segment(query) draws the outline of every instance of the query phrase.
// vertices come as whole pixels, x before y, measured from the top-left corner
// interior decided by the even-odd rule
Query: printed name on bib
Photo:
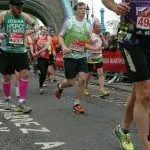
[[[15,33],[11,33],[9,37],[9,43],[15,45],[23,45],[24,40],[23,36],[24,37],[22,33],[18,32],[13,32]]]
[[[85,48],[85,42],[77,40],[74,40],[71,45],[71,50],[79,52],[83,52]]]
[[[138,7],[136,8],[137,18],[137,25],[136,23],[137,28],[141,29],[148,30],[150,29],[150,7]]]

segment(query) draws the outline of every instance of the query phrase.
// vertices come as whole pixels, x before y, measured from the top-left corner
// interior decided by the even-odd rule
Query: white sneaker
[[[43,94],[43,89],[41,87],[39,90],[39,94]]]
[[[6,110],[10,110],[11,108],[11,97],[5,97],[4,104],[4,109]]]
[[[43,87],[47,87],[47,84],[45,83],[44,82]]]
[[[17,99],[19,96],[19,87],[15,87],[16,90],[15,93]]]

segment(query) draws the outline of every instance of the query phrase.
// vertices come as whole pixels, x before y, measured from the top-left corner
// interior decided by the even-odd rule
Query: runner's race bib
[[[150,36],[150,3],[149,6],[145,7],[136,7],[137,22],[136,23],[136,34],[139,35]]]
[[[22,33],[18,32],[13,32],[15,33],[11,33],[9,37],[9,44],[16,45],[23,45],[24,43],[24,37]]]
[[[46,45],[45,41],[43,42],[38,42],[37,45],[37,50],[39,50],[43,49]],[[39,56],[44,57],[46,53],[44,50]]]
[[[41,53],[40,56],[43,57],[45,56],[46,52],[45,51]]]
[[[88,50],[86,54],[86,56],[88,60],[88,62],[96,61],[97,60],[101,57],[102,57],[102,52],[98,51],[93,53],[92,50]]]
[[[85,49],[85,42],[77,40],[74,40],[71,45],[71,50],[77,52],[82,52],[83,53]]]

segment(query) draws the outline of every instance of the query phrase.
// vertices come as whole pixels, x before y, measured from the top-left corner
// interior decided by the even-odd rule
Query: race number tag
[[[137,28],[148,30],[146,29],[150,29],[150,18],[144,17],[138,17],[137,20]]]
[[[45,52],[45,51],[41,53],[40,56],[43,57],[44,57],[46,53]]]
[[[9,44],[18,45],[23,45],[24,41],[24,38],[22,37],[24,37],[22,33],[16,32],[12,33],[11,33],[9,37]]]
[[[85,48],[85,42],[77,40],[74,40],[71,45],[71,50],[78,52],[83,52]]]
[[[137,7],[136,9],[137,17],[137,21],[136,26],[138,29],[149,30],[150,30],[150,7]]]

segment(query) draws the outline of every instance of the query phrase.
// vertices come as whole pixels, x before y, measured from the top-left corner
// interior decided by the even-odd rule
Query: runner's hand
[[[0,47],[2,44],[2,40],[0,40]]]
[[[32,56],[35,57],[36,57],[36,53],[32,53]]]
[[[130,3],[120,3],[116,5],[115,12],[117,15],[125,15],[130,12],[130,5],[129,7]]]
[[[34,53],[36,54],[34,55],[38,56],[40,53],[40,51]]]
[[[6,33],[0,33],[0,39],[4,39],[8,37]]]
[[[104,47],[102,47],[98,46],[94,48],[94,51],[99,51],[104,49]]]
[[[62,48],[64,54],[65,54],[69,52],[71,50],[65,46],[63,47]]]

